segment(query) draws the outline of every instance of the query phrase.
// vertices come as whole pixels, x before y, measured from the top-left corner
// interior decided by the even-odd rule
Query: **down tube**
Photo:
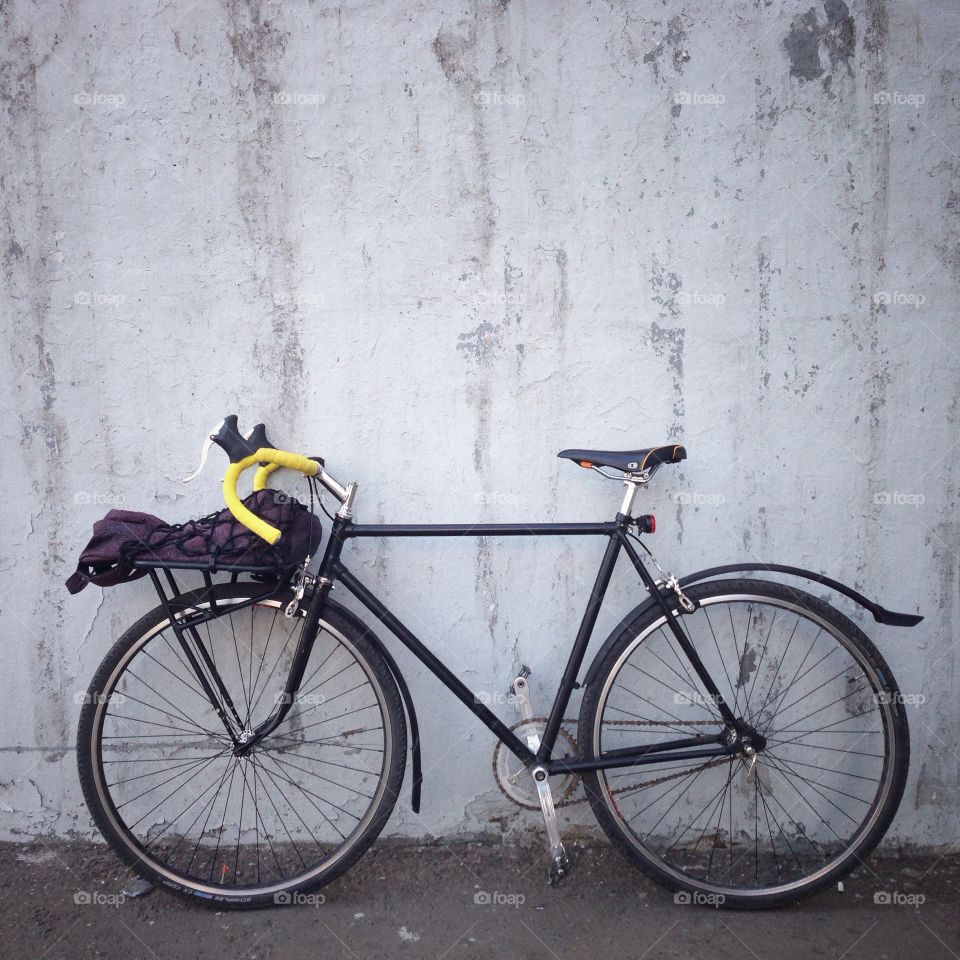
[[[534,760],[534,754],[499,718],[474,696],[473,692],[406,627],[354,576],[339,562],[335,570],[336,578],[419,659],[443,682],[446,687],[478,717],[525,765]]]

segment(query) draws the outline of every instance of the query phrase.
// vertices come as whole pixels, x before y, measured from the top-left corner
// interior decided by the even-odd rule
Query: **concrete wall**
[[[907,694],[926,697],[911,713],[914,759],[906,796],[891,837],[920,844],[956,843],[960,794],[956,481],[960,364],[954,300],[960,267],[958,124],[960,7],[952,2],[739,2],[251,3],[47,2],[2,5],[2,423],[6,470],[0,598],[3,835],[91,833],[75,775],[76,699],[115,636],[154,602],[144,584],[69,598],[62,587],[94,520],[115,503],[181,520],[217,506],[220,459],[193,487],[180,486],[206,430],[228,411],[267,422],[276,443],[324,456],[337,477],[360,480],[362,520],[600,519],[612,515],[620,490],[554,456],[565,445],[629,447],[683,437],[691,459],[661,472],[646,500],[660,522],[653,548],[681,573],[715,562],[758,559],[806,564],[851,582],[890,606],[928,615],[914,631],[879,627],[841,601],[878,643]],[[522,660],[534,667],[533,690],[542,704],[557,679],[602,547],[582,541],[422,543],[360,548],[361,575],[474,686],[496,700]],[[423,713],[427,784],[419,818],[402,801],[387,831],[410,836],[532,825],[497,793],[490,772],[491,737],[421,669],[401,654]],[[621,570],[598,636],[639,599],[635,578]]]

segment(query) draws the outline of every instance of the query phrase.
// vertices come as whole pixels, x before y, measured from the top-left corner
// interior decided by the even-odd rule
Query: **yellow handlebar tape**
[[[270,463],[265,465],[259,466],[255,474],[253,484],[253,490],[257,491],[265,489],[270,474],[281,468],[279,465],[274,463]]]
[[[237,493],[237,481],[243,472],[256,464],[267,463],[268,467],[259,468],[258,476],[262,470],[269,471],[263,475],[265,479],[271,469],[284,468],[296,470],[307,476],[314,476],[319,472],[320,466],[317,462],[295,453],[269,448],[261,448],[251,455],[236,463],[229,464],[223,480],[223,493],[225,502],[231,513],[239,522],[272,545],[281,537],[281,531],[259,518],[244,506]]]

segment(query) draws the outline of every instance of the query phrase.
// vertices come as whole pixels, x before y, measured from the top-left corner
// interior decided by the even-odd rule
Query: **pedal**
[[[568,856],[565,851],[554,859],[551,865],[548,881],[548,885],[553,887],[558,885],[570,871],[570,862]]]
[[[511,685],[511,693],[515,696],[519,713],[522,720],[527,721],[533,719],[534,713],[529,694],[529,688],[528,679],[531,672],[527,666],[523,665],[518,676],[516,677]]]

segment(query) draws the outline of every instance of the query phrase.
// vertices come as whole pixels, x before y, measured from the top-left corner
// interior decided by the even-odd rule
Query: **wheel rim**
[[[698,610],[681,621],[717,684],[738,717],[748,718],[769,741],[758,755],[752,779],[743,758],[678,762],[596,774],[601,796],[627,842],[644,858],[678,882],[723,896],[751,897],[793,892],[817,882],[854,856],[880,817],[890,793],[897,755],[891,703],[882,696],[884,683],[851,638],[807,606],[777,597],[739,592],[700,598]],[[601,688],[591,736],[594,753],[638,743],[636,720],[654,722],[640,742],[707,732],[719,732],[724,724],[668,634],[662,617],[643,630],[622,652]],[[619,678],[633,674],[647,685],[631,694],[619,689]],[[750,611],[747,618],[740,634],[734,609]],[[784,653],[781,664],[770,667],[770,654],[779,647]],[[723,667],[725,649],[735,645],[737,657]],[[717,613],[731,614],[725,631]]]
[[[225,730],[208,702],[198,718],[202,695],[166,620],[133,643],[110,674],[96,703],[90,743],[94,787],[110,825],[137,859],[156,872],[165,884],[208,898],[240,899],[274,893],[311,882],[335,867],[359,842],[381,804],[392,762],[393,728],[383,691],[369,664],[346,635],[322,620],[297,700],[280,726],[246,756],[234,757]],[[217,606],[238,608],[200,628],[241,718],[254,727],[276,704],[303,623],[284,619],[278,599],[241,607],[244,598],[217,599]],[[272,625],[265,634],[255,628],[254,617],[265,615]],[[249,635],[244,635],[235,621],[249,610]],[[210,605],[201,603],[177,614],[180,620]],[[215,628],[231,624],[218,639]],[[282,634],[273,630],[282,620],[286,627]]]

